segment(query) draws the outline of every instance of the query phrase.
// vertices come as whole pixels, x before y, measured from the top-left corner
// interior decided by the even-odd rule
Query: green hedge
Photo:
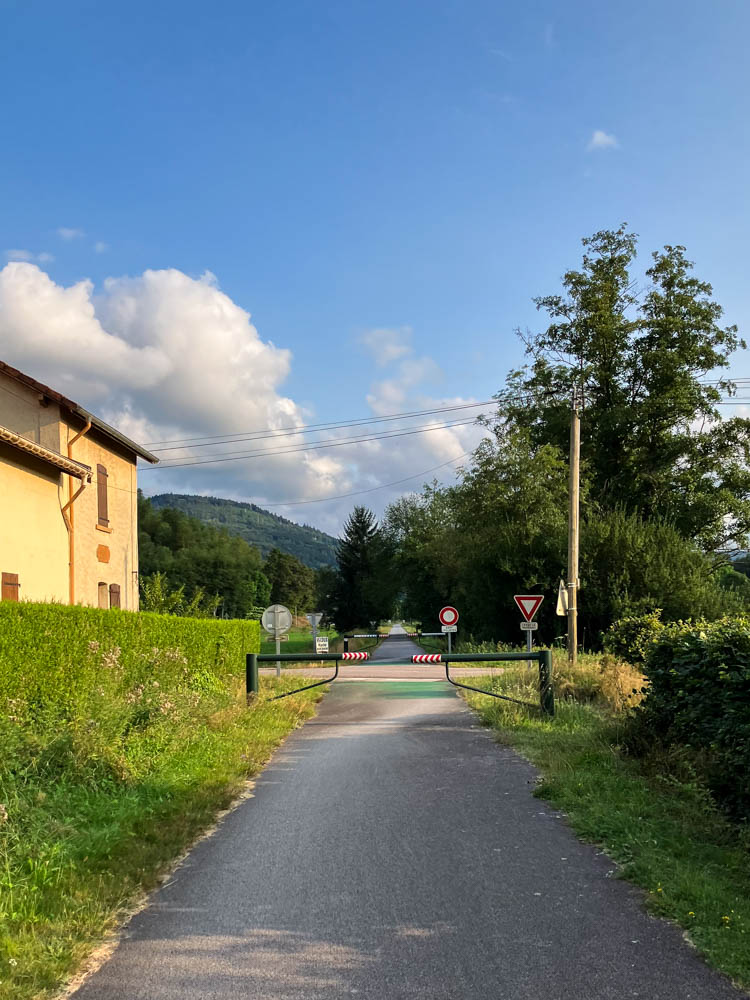
[[[663,745],[687,747],[717,800],[736,817],[750,820],[750,619],[734,618],[708,623],[683,623],[667,626],[648,644],[643,668],[648,681],[644,700],[635,713],[635,734],[650,739],[657,738]]]
[[[173,673],[189,674],[194,684],[204,678],[205,683],[221,682],[244,671],[244,653],[259,651],[259,623],[254,621],[196,619],[164,615],[51,604],[0,602],[0,704],[20,701],[37,709],[57,709],[66,714],[95,689],[104,673],[116,666],[118,673],[132,685],[151,672],[155,659],[163,669],[172,663]]]
[[[661,619],[661,609],[656,609],[649,613],[637,616],[628,616],[615,621],[604,634],[603,645],[605,650],[632,664],[642,664],[650,646],[663,632],[665,625]]]

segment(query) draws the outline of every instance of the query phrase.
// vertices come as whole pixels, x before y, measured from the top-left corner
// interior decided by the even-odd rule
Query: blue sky
[[[386,399],[402,398],[405,410],[447,398],[486,399],[501,386],[507,370],[522,359],[514,328],[539,324],[531,296],[557,290],[561,273],[580,259],[580,237],[627,220],[641,237],[641,260],[664,243],[683,243],[733,321],[748,329],[748,43],[750,6],[742,0],[607,3],[371,2],[132,2],[1,2],[0,67],[2,131],[0,249],[20,250],[62,290],[89,278],[94,309],[109,280],[172,268],[195,280],[209,270],[222,293],[251,316],[260,341],[291,352],[284,375],[276,371],[273,393],[293,400],[307,421],[334,420],[385,412]],[[338,483],[363,488],[419,470],[420,450],[401,455],[356,455],[338,470],[310,469],[296,496],[327,497]],[[265,490],[255,477],[212,465],[201,477],[151,472],[160,485],[277,502],[292,496],[291,469]],[[200,424],[153,412],[139,424],[145,397],[124,389],[119,422],[157,438],[246,428],[248,415]],[[100,409],[107,396],[59,359],[53,369],[9,336],[1,356],[73,385]],[[361,339],[374,329],[393,331],[419,372],[378,371]],[[283,511],[334,529],[351,501]],[[117,333],[142,350],[148,334],[121,319]],[[401,396],[380,396],[372,381],[402,378]],[[424,443],[424,469],[447,453]],[[397,491],[371,495],[380,509]],[[118,323],[111,302],[100,315]],[[744,357],[734,369],[750,376]]]

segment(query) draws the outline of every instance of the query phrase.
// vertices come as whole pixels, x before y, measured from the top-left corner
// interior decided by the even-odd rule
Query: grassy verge
[[[281,643],[281,652],[293,654],[314,652],[312,636],[312,631],[310,627],[293,627],[288,633],[289,639]],[[318,635],[329,637],[329,648],[333,651],[337,648],[337,644],[342,646],[342,641],[336,631],[332,629],[318,629]],[[261,640],[260,653],[275,653],[275,640],[267,638],[266,633],[262,633]],[[294,663],[289,665],[294,668]]]
[[[33,726],[21,719],[4,721],[0,741],[6,751],[0,776],[0,990],[2,1000],[50,997],[78,967],[141,891],[153,888],[166,868],[240,791],[246,779],[259,771],[288,732],[312,714],[322,689],[271,703],[263,695],[295,686],[294,677],[263,679],[259,702],[248,711],[244,706],[244,686],[234,680],[179,705],[181,710],[130,733],[120,744],[120,774],[110,760],[104,767],[85,731],[97,729],[96,713],[84,723],[84,732],[60,731],[59,743],[42,736],[38,718]],[[176,705],[178,693],[169,696]]]
[[[589,657],[573,678],[560,660],[557,713],[553,720],[544,720],[519,707],[467,692],[467,700],[504,743],[510,744],[539,767],[543,779],[536,793],[567,813],[572,828],[585,840],[600,844],[619,863],[622,876],[646,889],[649,909],[680,924],[706,959],[741,985],[750,987],[750,834],[725,820],[679,754],[637,761],[619,752],[627,721],[624,712],[634,671],[609,659]],[[480,678],[478,685],[535,700],[534,674],[514,666],[493,677]]]

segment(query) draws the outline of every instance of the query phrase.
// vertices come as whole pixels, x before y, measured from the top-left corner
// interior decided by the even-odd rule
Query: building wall
[[[131,610],[138,609],[137,491],[136,457],[93,427],[73,445],[71,458],[92,468],[93,479],[70,508],[74,531],[74,602],[100,607],[100,584],[106,585],[107,606],[112,583],[120,586],[120,607]],[[57,472],[52,466],[0,443],[0,572],[19,573],[20,599],[69,601],[69,542],[62,507],[81,485],[79,480]],[[67,456],[69,441],[82,429],[82,421],[53,401],[46,401],[35,390],[0,372],[0,424],[47,448]],[[101,463],[107,470],[108,526],[98,525],[97,467]]]
[[[0,572],[19,574],[19,598],[23,600],[68,602],[68,534],[61,512],[61,493],[63,477],[56,469],[30,455],[26,455],[0,442]]]
[[[135,457],[120,450],[92,428],[72,446],[72,458],[91,467],[94,479],[73,505],[75,584],[75,603],[100,606],[100,585],[105,583],[108,595],[111,584],[120,585],[120,607],[130,610],[138,610],[137,489]],[[109,526],[98,524],[98,465],[105,466],[107,473],[107,509]],[[75,435],[80,427],[63,425],[64,447],[67,454],[67,440]]]
[[[44,405],[37,392],[0,372],[0,424],[33,441],[51,450],[59,452],[61,447],[60,407],[52,400]]]

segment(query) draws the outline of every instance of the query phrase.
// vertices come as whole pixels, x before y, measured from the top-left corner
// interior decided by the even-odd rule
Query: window
[[[121,608],[121,600],[120,585],[116,584],[111,584],[109,588],[109,604],[110,608]]]
[[[108,476],[106,467],[98,463],[97,468],[97,488],[98,510],[98,524],[107,527],[109,526],[108,511],[108,496],[107,492]]]
[[[1,600],[19,601],[19,592],[20,586],[17,574],[2,572],[2,583]]]
[[[102,609],[106,609],[109,607],[108,592],[108,586],[106,582],[98,582],[98,607]]]

